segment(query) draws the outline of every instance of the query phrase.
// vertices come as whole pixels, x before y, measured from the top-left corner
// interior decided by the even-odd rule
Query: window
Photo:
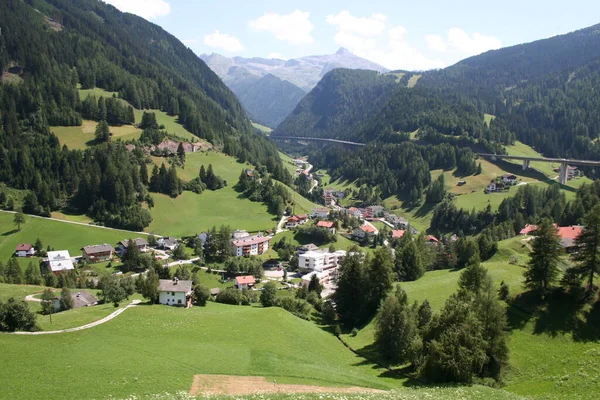
[[[180,304],[182,303],[181,299],[179,299],[177,303]]]
[[[172,295],[175,296],[175,292],[172,292]]]

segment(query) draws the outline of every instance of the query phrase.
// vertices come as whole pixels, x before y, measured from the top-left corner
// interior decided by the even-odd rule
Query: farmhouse
[[[189,296],[191,296],[192,290],[192,280],[180,280],[176,277],[171,280],[159,279],[159,303],[166,305],[185,305]]]
[[[312,210],[311,217],[316,218],[326,218],[329,214],[330,211],[329,208],[325,207],[319,207],[321,208],[316,208]]]
[[[17,257],[30,257],[34,255],[35,255],[35,251],[34,247],[30,244],[24,243],[22,243],[16,246],[15,255]]]
[[[486,191],[489,192],[495,192],[497,189],[496,181],[492,179],[486,188]]]
[[[373,227],[370,225],[366,224],[354,229],[352,232],[352,236],[355,238],[362,239],[366,237],[368,238],[377,235],[377,230]]]
[[[236,238],[234,233],[234,239],[231,240],[231,249],[232,255],[236,256],[240,256],[261,255],[268,251],[271,238],[270,236],[264,236],[260,233],[255,236],[245,236]]]
[[[563,248],[565,248],[566,252],[571,252],[575,250],[575,240],[583,231],[583,226],[568,226],[566,227],[557,227],[558,233],[561,239],[561,244]]]
[[[347,253],[345,250],[340,250],[333,252],[319,250],[317,251],[309,251],[299,255],[298,264],[300,270],[304,272],[316,271],[320,272],[335,268],[339,266],[345,257]]]
[[[141,238],[137,238],[133,240],[135,246],[141,251],[145,251],[148,247],[148,243],[145,239]],[[129,239],[125,240],[123,240],[119,243],[118,250],[116,250],[120,253],[124,253],[129,245]]]
[[[50,269],[53,273],[58,274],[64,271],[73,270],[74,268],[72,260],[68,251],[66,249],[61,251],[51,251],[47,253],[47,258],[46,262]]]
[[[530,235],[530,234],[538,229],[538,227],[539,226],[535,225],[526,224],[524,228],[519,231],[520,235]]]
[[[300,224],[300,219],[295,216],[291,216],[293,217],[289,217],[286,222],[286,228],[288,229],[292,229],[296,227]]]
[[[351,207],[347,209],[346,212],[350,215],[357,218],[361,218],[362,216],[362,211],[359,209],[355,207]]]
[[[386,221],[392,224],[398,229],[406,230],[407,229],[409,224],[407,220],[394,214],[389,213],[384,213]]]
[[[392,230],[392,239],[399,239],[403,237],[406,231],[404,230]]]
[[[93,263],[112,260],[114,255],[115,250],[112,245],[108,244],[102,244],[100,245],[90,245],[82,247],[82,257],[86,262]]]
[[[236,287],[240,290],[247,289],[249,289],[254,286],[255,282],[255,280],[254,276],[249,275],[247,276],[240,276],[236,277],[235,282]]]
[[[173,251],[176,247],[178,243],[177,239],[172,237],[162,237],[164,238],[159,238],[156,243],[157,243],[157,247],[158,247],[164,250],[168,250]]]
[[[327,284],[329,281],[329,274],[321,272],[313,271],[301,277],[301,283],[303,287],[308,288],[308,287],[313,276],[314,275],[316,275],[321,285]]]
[[[514,184],[515,184],[517,180],[517,176],[513,174],[505,174],[503,175],[502,175],[501,179],[503,183]]]
[[[334,226],[334,223],[330,221],[320,221],[317,223],[317,227],[326,228],[330,233],[335,234],[336,230]]]

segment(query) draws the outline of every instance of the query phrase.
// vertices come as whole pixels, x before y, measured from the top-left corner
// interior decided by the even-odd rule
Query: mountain
[[[238,96],[245,107],[257,121],[275,128],[279,122],[285,118],[305,93],[309,91],[329,72],[337,68],[364,69],[385,72],[389,70],[379,65],[355,55],[341,47],[335,54],[311,56],[287,60],[259,58],[246,58],[240,57],[228,58],[215,53],[208,55],[204,54],[200,56],[214,72],[218,74],[229,88]],[[273,75],[281,80],[277,81],[271,78],[260,82],[259,79],[268,75]],[[273,93],[276,97],[264,97],[261,92]],[[250,103],[246,103],[246,99],[250,99]],[[266,101],[257,101],[262,98]]]
[[[3,117],[0,123],[0,145],[10,157],[0,157],[0,180],[15,188],[29,190],[28,211],[46,215],[65,206],[87,214],[104,224],[140,230],[150,223],[149,213],[141,207],[140,201],[147,199],[147,188],[140,176],[139,169],[146,159],[129,155],[122,144],[116,143],[93,146],[84,153],[60,147],[57,138],[49,132],[48,125],[82,125],[82,104],[77,90],[98,87],[113,92],[138,109],[159,109],[178,116],[178,121],[194,134],[212,143],[223,151],[244,161],[267,166],[271,171],[283,169],[277,149],[261,135],[256,134],[240,103],[214,72],[181,42],[158,26],[136,16],[124,13],[98,0],[8,0],[0,3],[2,30],[0,37],[0,70],[3,74],[0,86],[0,108]]]

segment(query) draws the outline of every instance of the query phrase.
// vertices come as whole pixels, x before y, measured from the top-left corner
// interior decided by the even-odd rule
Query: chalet
[[[326,285],[329,281],[329,274],[321,272],[314,271],[304,275],[301,279],[301,285],[306,288],[308,289],[309,286],[312,279],[313,275],[316,275],[321,285]]]
[[[561,246],[565,249],[567,253],[573,252],[575,249],[575,239],[580,236],[583,231],[583,226],[568,226],[566,227],[557,227],[558,234],[561,239]]]
[[[365,209],[364,216],[366,218],[373,218],[378,217],[383,215],[384,211],[384,207],[380,205],[373,205],[375,206],[370,206]]]
[[[301,255],[307,252],[312,251],[318,250],[318,247],[314,244],[310,243],[302,246],[298,248],[297,253],[299,255]]]
[[[68,251],[63,249],[62,251],[49,251],[47,254],[47,259],[43,262],[47,263],[47,264],[50,269],[54,274],[58,274],[65,271],[74,270],[73,262]]]
[[[511,184],[511,185],[516,183],[517,181],[517,176],[513,174],[504,174],[503,176],[502,174],[501,181],[504,183]]]
[[[293,217],[289,217],[286,222],[286,228],[288,229],[292,229],[298,226],[299,224],[299,219],[295,216],[291,216]]]
[[[159,303],[166,305],[175,306],[177,305],[182,306],[186,305],[188,299],[192,294],[192,280],[180,280],[176,277],[171,280],[159,279]]]
[[[298,262],[299,271],[308,272],[314,271],[321,272],[339,267],[339,266],[345,257],[347,253],[345,250],[339,250],[334,252],[330,252],[325,250],[318,250],[314,251],[309,251],[299,255]]]
[[[399,239],[403,237],[406,231],[404,230],[392,230],[392,239]]]
[[[353,217],[360,218],[362,217],[362,211],[359,209],[355,207],[351,207],[346,210],[347,214],[348,214]]]
[[[329,208],[325,207],[319,207],[321,208],[316,208],[312,210],[311,217],[316,218],[327,218],[329,214],[330,211]]]
[[[157,247],[164,250],[168,250],[172,251],[177,247],[178,243],[177,239],[172,237],[162,237],[164,238],[159,238],[157,241]]]
[[[536,225],[525,224],[527,225],[522,229],[519,231],[520,235],[530,235],[530,234],[538,229],[538,226]]]
[[[22,243],[16,246],[15,255],[17,257],[30,257],[35,255],[35,251],[34,247],[30,244],[24,243]]]
[[[235,238],[231,240],[231,249],[232,255],[237,256],[242,256],[261,255],[268,251],[271,238],[270,236],[264,236],[260,233],[255,236],[247,236],[239,238]]]
[[[366,224],[354,229],[352,232],[352,236],[355,238],[360,239],[369,238],[378,234],[377,230],[372,226],[367,224]]]
[[[334,223],[330,221],[320,221],[317,223],[317,227],[326,228],[330,233],[335,234],[336,230],[335,226],[334,228]]]
[[[495,192],[497,189],[497,185],[495,180],[492,180],[488,185],[486,188],[486,190],[488,193]]]
[[[330,205],[335,204],[335,201],[336,199],[333,193],[333,191],[329,190],[325,190],[323,193],[323,198],[324,202],[326,205]]]
[[[141,238],[137,238],[133,240],[135,246],[141,251],[145,251],[148,247],[148,243],[145,239]],[[125,240],[122,240],[119,244],[117,252],[122,253],[124,253],[129,245],[129,239]]]
[[[98,245],[91,245],[85,246],[81,249],[82,253],[82,257],[86,262],[90,263],[94,263],[112,260],[115,252],[115,250],[112,245],[108,244],[102,244]]]
[[[248,275],[246,276],[239,276],[235,278],[235,283],[236,287],[240,290],[247,289],[249,289],[253,287],[255,283],[255,279],[254,276]]]
[[[403,218],[391,213],[385,213],[384,215],[387,222],[391,223],[394,227],[398,229],[405,230],[407,229],[409,225],[408,221],[404,218]]]

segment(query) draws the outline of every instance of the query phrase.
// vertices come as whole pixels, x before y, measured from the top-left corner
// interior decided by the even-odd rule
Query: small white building
[[[192,293],[192,280],[179,280],[175,278],[172,280],[165,280],[163,279],[159,280],[159,303],[161,304],[174,306],[176,305],[185,306],[189,295],[190,297]]]
[[[372,226],[366,224],[354,229],[352,232],[352,236],[356,238],[362,239],[366,237],[370,237],[374,236],[378,234],[378,231]]]
[[[513,174],[504,174],[501,178],[502,182],[510,184],[513,184],[517,182],[517,176]]]
[[[253,287],[255,283],[255,279],[254,276],[248,275],[246,276],[240,276],[236,277],[235,282],[236,287],[240,290],[249,289]]]
[[[168,250],[172,251],[177,247],[178,243],[177,239],[176,239],[172,237],[161,237],[163,238],[159,238],[156,242],[157,243],[157,247],[161,248],[164,250]]]
[[[16,257],[30,257],[35,255],[35,251],[34,247],[30,244],[24,243],[22,243],[18,245],[17,244],[15,253]]]
[[[47,254],[48,260],[47,258],[48,264],[50,269],[53,273],[58,274],[64,271],[73,270],[74,268],[73,262],[69,253],[66,249],[61,251],[49,251]]]
[[[351,215],[353,217],[357,218],[361,218],[362,216],[362,211],[359,209],[355,207],[351,207],[346,210],[347,214]]]
[[[321,285],[326,285],[329,281],[329,274],[327,273],[314,271],[302,276],[301,281],[301,285],[306,288],[308,289],[311,280],[314,274],[315,275],[316,275]]]

